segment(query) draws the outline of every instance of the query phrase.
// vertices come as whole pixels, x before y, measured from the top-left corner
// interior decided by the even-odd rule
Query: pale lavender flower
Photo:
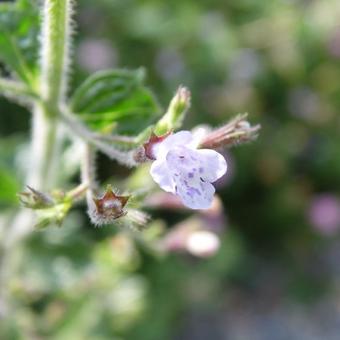
[[[215,191],[215,187],[211,184],[224,175],[227,170],[227,164],[223,156],[214,150],[204,149],[197,149],[200,141],[193,136],[191,132],[187,131],[180,131],[167,137],[162,141],[153,145],[153,155],[155,160],[152,165],[150,171],[151,175],[155,182],[159,184],[162,189],[179,196],[183,204],[192,209],[206,209],[210,207],[212,202]]]

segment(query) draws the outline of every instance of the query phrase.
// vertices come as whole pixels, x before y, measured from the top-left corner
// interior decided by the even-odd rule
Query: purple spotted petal
[[[214,182],[225,174],[227,170],[227,164],[225,159],[222,155],[217,152],[213,150],[205,149],[201,149],[196,151],[198,155],[197,157],[200,163],[199,169],[200,177],[209,182]]]
[[[212,201],[214,196],[215,190],[214,186],[208,182],[200,183],[189,182],[188,185],[184,185],[179,181],[177,181],[177,190],[176,194],[180,197],[183,204],[188,207],[192,209],[207,209],[211,207]]]
[[[206,209],[210,207],[212,202],[215,190],[213,186],[201,176],[199,169],[202,167],[202,162],[200,155],[197,151],[182,146],[173,149],[168,152],[166,158],[168,170],[172,177],[176,185],[175,189],[177,194],[181,199],[184,205],[193,209]]]

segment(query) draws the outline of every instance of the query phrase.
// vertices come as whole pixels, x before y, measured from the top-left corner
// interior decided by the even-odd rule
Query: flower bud
[[[89,210],[88,212],[91,220],[94,224],[99,226],[113,223],[117,219],[126,215],[127,212],[124,209],[125,206],[130,197],[131,196],[119,196],[115,194],[110,186],[108,186],[105,193],[102,197],[94,198],[89,203]]]
[[[29,186],[27,186],[29,191],[20,193],[18,195],[21,202],[25,207],[36,210],[36,221],[34,227],[37,229],[42,229],[47,227],[52,224],[57,224],[55,225],[61,226],[64,220],[72,206],[74,197],[66,194],[61,191],[55,191],[51,193],[51,195],[36,190]]]
[[[41,192],[27,185],[27,187],[28,191],[22,192],[18,194],[19,199],[22,204],[27,208],[36,209],[42,209],[47,208],[53,205],[54,204],[54,200],[47,194]]]
[[[165,114],[156,125],[155,130],[156,134],[163,134],[167,131],[175,129],[181,126],[184,119],[186,113],[190,106],[191,99],[191,95],[190,91],[186,87],[180,86],[177,91],[170,103],[167,111]]]
[[[171,101],[169,106],[168,111],[173,117],[177,117],[177,118],[181,115],[185,113],[190,106],[191,96],[191,94],[188,88],[181,86],[180,86],[177,91],[175,95]]]
[[[144,163],[148,161],[148,157],[147,159],[144,146],[140,146],[134,151],[133,156],[133,160],[137,163]]]
[[[257,138],[260,125],[251,126],[249,122],[246,120],[247,114],[237,116],[228,123],[220,128],[207,133],[200,141],[199,148],[203,148],[214,149],[222,147],[229,147],[240,144],[249,142],[254,140]]]

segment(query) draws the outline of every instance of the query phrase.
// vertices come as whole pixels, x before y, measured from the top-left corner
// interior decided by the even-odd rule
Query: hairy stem
[[[10,79],[4,78],[0,78],[0,93],[4,94],[4,95],[14,99],[15,100],[29,100],[31,101],[37,98],[36,94],[32,91],[24,84],[20,82]]]
[[[69,61],[68,62],[71,30],[70,20],[72,11],[71,0],[45,0],[42,14],[41,57],[39,86],[37,95],[39,99],[34,99],[32,123],[32,138],[26,183],[37,189],[44,191],[53,187],[56,180],[56,166],[58,159],[58,147],[62,142],[58,135],[58,117],[59,107],[63,103],[66,90]],[[15,246],[27,236],[32,229],[33,219],[33,213],[28,210],[21,210],[5,225],[0,224],[0,229],[5,230],[4,236],[0,241],[0,305],[4,308],[8,307],[8,289],[7,284],[15,271],[14,252]],[[16,94],[21,95],[26,94],[27,89],[16,83],[2,80],[0,84],[4,90],[11,91]],[[9,309],[4,314],[11,313]]]
[[[67,89],[67,80],[69,63],[69,57],[71,30],[71,23],[72,7],[71,0],[45,0],[43,12],[42,37],[41,56],[41,94],[42,98],[49,107],[56,108],[64,100]],[[52,114],[53,110],[48,113]]]
[[[30,154],[30,166],[27,175],[26,183],[36,189],[43,191],[50,189],[55,185],[56,171],[58,148],[61,141],[57,140],[57,121],[55,117],[51,117],[44,106],[36,104],[33,114],[31,147]]]
[[[95,151],[91,145],[87,143],[83,143],[83,154],[81,168],[81,180],[83,184],[88,186],[87,187],[86,198],[88,206],[89,206],[94,203],[92,201],[94,191],[97,189],[96,179],[95,166]]]
[[[95,151],[92,146],[87,143],[84,143],[83,148],[83,154],[81,168],[81,180],[83,184],[88,186],[89,191],[91,191],[95,190],[96,186],[95,162]]]
[[[67,197],[68,197],[74,201],[76,201],[82,199],[86,193],[88,189],[88,184],[86,183],[81,183],[76,187],[68,192],[67,193]]]
[[[115,160],[124,165],[131,167],[135,166],[136,162],[134,161],[133,156],[135,150],[133,149],[127,152],[119,150],[114,147],[106,142],[98,139],[97,135],[88,130],[86,126],[80,122],[77,118],[70,114],[66,112],[61,112],[60,117],[66,126],[71,129],[72,133],[75,134],[89,144],[93,146],[106,155],[110,158]]]
[[[32,129],[31,164],[28,175],[27,182],[31,186],[40,190],[45,190],[51,188],[55,183],[56,172],[55,170],[57,155],[57,147],[60,142],[57,137],[57,130],[58,124],[57,115],[59,111],[59,107],[63,101],[66,90],[68,68],[69,42],[71,33],[70,24],[72,8],[71,7],[71,0],[45,0],[43,9],[41,57],[40,74],[40,87],[39,91],[41,102],[35,104],[33,115]]]

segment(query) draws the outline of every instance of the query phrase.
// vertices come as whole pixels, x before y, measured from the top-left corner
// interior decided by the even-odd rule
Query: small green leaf
[[[70,107],[73,112],[79,114],[85,123],[93,129],[101,131],[113,130],[117,133],[130,134],[136,135],[149,126],[161,112],[160,108],[151,91],[143,85],[144,73],[140,68],[136,70],[114,70],[98,72],[88,78],[75,92],[70,101]]]
[[[0,4],[0,60],[2,61],[23,80],[27,83],[31,83],[38,57],[39,18],[39,12],[35,1],[23,0],[18,0],[13,3],[6,3]]]

